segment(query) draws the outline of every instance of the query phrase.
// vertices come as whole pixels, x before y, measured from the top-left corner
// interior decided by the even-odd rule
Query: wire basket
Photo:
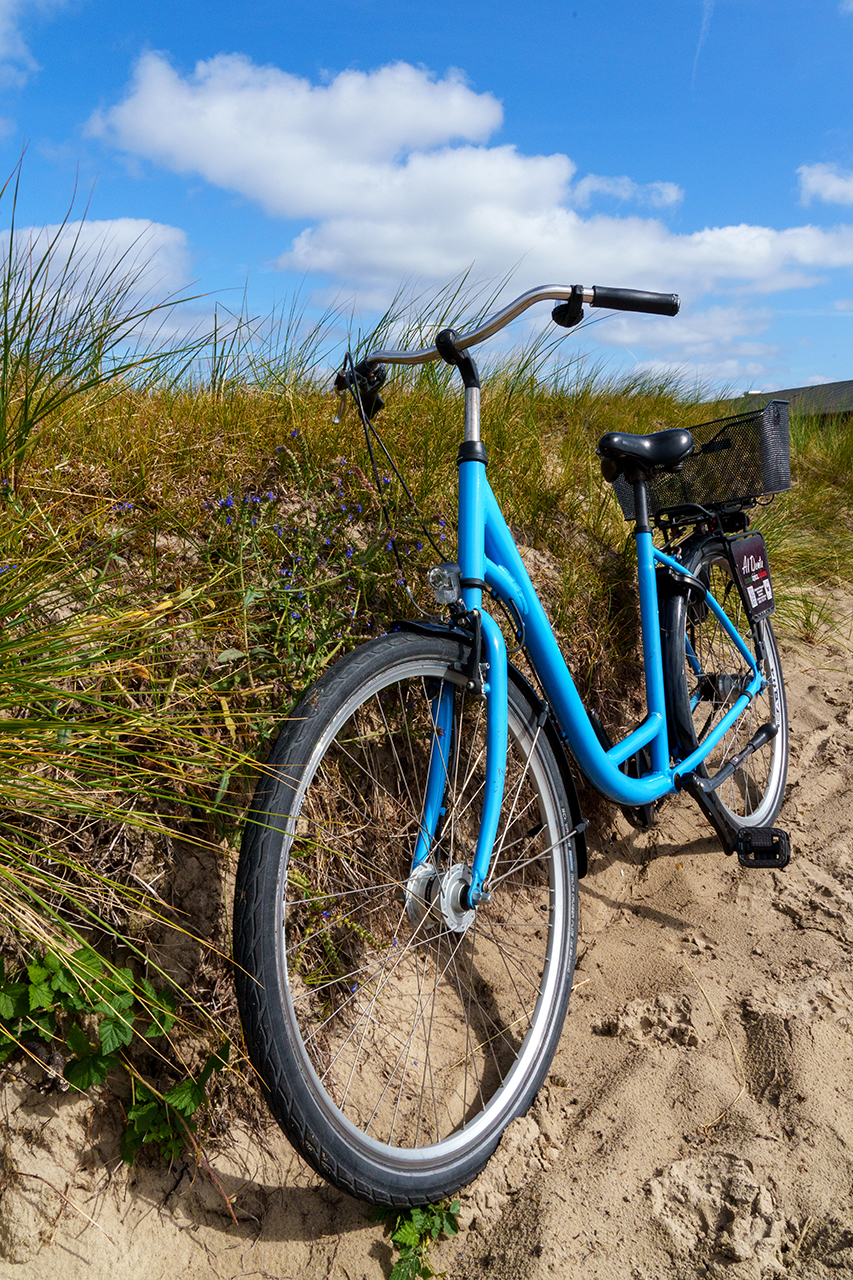
[[[790,489],[789,420],[789,401],[773,400],[762,409],[701,424],[690,428],[696,451],[686,459],[681,472],[656,475],[648,483],[650,514],[674,513],[691,508],[717,509],[746,503],[756,498]],[[621,475],[613,484],[625,519],[635,519],[633,486]]]

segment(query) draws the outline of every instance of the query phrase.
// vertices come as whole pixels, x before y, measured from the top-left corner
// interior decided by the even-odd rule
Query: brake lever
[[[351,373],[342,369],[335,377],[334,388],[339,394],[338,411],[332,422],[337,425],[343,421],[350,392],[355,391],[361,412],[371,417],[384,407],[384,402],[378,393],[388,374],[383,365],[363,361],[358,365],[352,367]]]
[[[344,419],[349,399],[349,394],[347,390],[344,390],[339,393],[337,412],[332,420],[334,425],[340,424]]]

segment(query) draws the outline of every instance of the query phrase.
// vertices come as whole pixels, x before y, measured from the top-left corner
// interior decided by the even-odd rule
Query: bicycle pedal
[[[781,869],[787,866],[790,860],[790,839],[788,833],[778,828],[765,828],[753,827],[742,829],[738,832],[736,846],[739,862],[742,867],[757,869]]]

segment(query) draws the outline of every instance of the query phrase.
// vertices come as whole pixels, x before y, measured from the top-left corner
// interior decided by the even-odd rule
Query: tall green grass
[[[108,244],[94,249],[84,241],[84,221],[71,221],[71,209],[56,228],[20,230],[16,219],[22,168],[20,164],[0,190],[0,204],[10,221],[0,248],[0,472],[13,487],[45,424],[90,391],[119,386],[129,378],[161,377],[164,370],[194,351],[192,341],[182,349],[162,340],[164,328],[182,298],[151,299],[145,287],[146,266],[143,243],[113,255]]]

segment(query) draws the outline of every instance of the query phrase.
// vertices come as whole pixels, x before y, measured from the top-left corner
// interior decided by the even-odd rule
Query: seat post
[[[465,385],[465,405],[464,438],[466,442],[480,442],[480,388],[479,384],[474,386]]]
[[[638,469],[632,479],[635,507],[635,527],[646,699],[648,715],[660,716],[661,727],[650,743],[653,772],[665,772],[669,766],[669,755],[657,585],[652,534],[649,518],[649,504],[646,472]]]
[[[651,528],[649,520],[649,511],[647,477],[641,472],[633,478],[635,533],[644,532],[651,534]]]

